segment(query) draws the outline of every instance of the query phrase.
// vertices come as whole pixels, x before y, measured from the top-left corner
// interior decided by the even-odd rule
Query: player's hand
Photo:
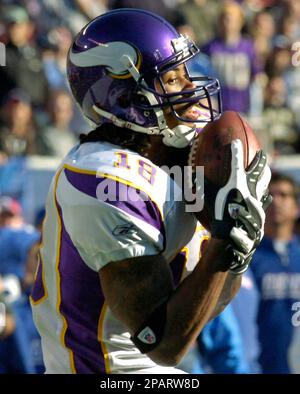
[[[231,144],[232,157],[231,166],[231,174],[227,184],[218,191],[215,202],[215,216],[212,225],[212,237],[228,240],[231,241],[226,252],[231,254],[231,259],[232,263],[229,268],[234,273],[238,274],[244,272],[248,267],[254,252],[264,235],[265,211],[272,201],[268,191],[268,186],[271,176],[271,172],[267,162],[265,153],[261,150],[257,153],[248,171],[244,171],[243,147],[240,140],[234,140]]]

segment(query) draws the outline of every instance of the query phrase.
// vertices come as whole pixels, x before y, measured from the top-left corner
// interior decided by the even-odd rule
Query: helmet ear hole
[[[128,108],[131,104],[130,100],[128,96],[129,95],[123,95],[118,98],[118,103],[121,108]]]
[[[134,93],[131,98],[134,105],[138,106],[137,107],[141,106],[144,107],[145,105],[149,105],[148,99],[143,95],[138,93]]]

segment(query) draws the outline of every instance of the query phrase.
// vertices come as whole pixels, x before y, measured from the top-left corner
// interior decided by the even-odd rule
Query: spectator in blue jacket
[[[230,304],[237,319],[241,334],[243,343],[244,355],[249,366],[250,374],[256,374],[261,373],[261,368],[258,361],[260,348],[258,338],[258,330],[256,322],[256,319],[259,301],[260,296],[250,267],[243,275],[241,286],[236,296],[231,304]]]
[[[300,247],[299,240],[294,233],[294,226],[299,214],[299,209],[297,201],[298,195],[297,185],[292,178],[281,174],[273,174],[269,189],[273,197],[273,203],[268,212],[265,230],[265,236],[253,257],[252,270],[260,294],[260,298],[257,319],[261,352],[259,358],[263,373],[293,373],[296,367],[289,358],[289,354],[295,354],[298,350],[298,358],[300,359],[300,349],[291,349],[295,342],[294,337],[298,328],[293,325],[293,304],[300,301]],[[293,360],[298,359],[294,355]]]
[[[30,249],[39,241],[40,235],[32,226],[26,225],[23,221],[21,208],[18,202],[8,197],[0,197],[0,274],[3,290],[1,294],[2,299],[15,320],[15,330],[4,338],[0,338],[0,374],[7,373],[35,373],[44,371],[41,356],[40,343],[40,339],[33,322],[28,296],[26,290],[25,281],[26,265]]]
[[[229,305],[219,316],[208,323],[198,338],[198,346],[203,362],[203,367],[205,372],[209,372],[223,374],[243,374],[250,373],[250,370],[246,360],[241,333],[231,305]]]
[[[245,351],[239,326],[231,305],[228,305],[224,311],[205,326],[197,340],[196,344],[183,360],[180,365],[181,369],[189,373],[196,374],[208,373],[229,374],[244,374],[251,373],[248,363],[245,356]]]

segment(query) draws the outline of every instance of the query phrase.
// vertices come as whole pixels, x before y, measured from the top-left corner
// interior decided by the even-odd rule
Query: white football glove
[[[268,187],[271,177],[271,171],[267,163],[266,155],[262,150],[258,151],[247,172],[244,168],[244,158],[242,142],[238,139],[231,142],[231,150],[232,154],[231,165],[231,175],[226,185],[217,191],[215,200],[214,215],[211,232],[213,237],[229,240],[231,244],[226,251],[232,254],[232,262],[229,268],[231,272],[238,274],[245,272],[248,267],[255,249],[261,241],[264,235],[265,211],[271,202],[271,197],[268,191]]]

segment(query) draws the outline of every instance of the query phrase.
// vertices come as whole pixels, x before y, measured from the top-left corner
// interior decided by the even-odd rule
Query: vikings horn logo
[[[78,53],[70,51],[70,59],[73,64],[79,67],[106,66],[114,78],[127,78],[131,77],[127,67],[122,58],[125,53],[132,61],[139,70],[139,68],[141,61],[141,57],[135,48],[127,43],[117,41],[104,44],[100,44],[97,46]]]

